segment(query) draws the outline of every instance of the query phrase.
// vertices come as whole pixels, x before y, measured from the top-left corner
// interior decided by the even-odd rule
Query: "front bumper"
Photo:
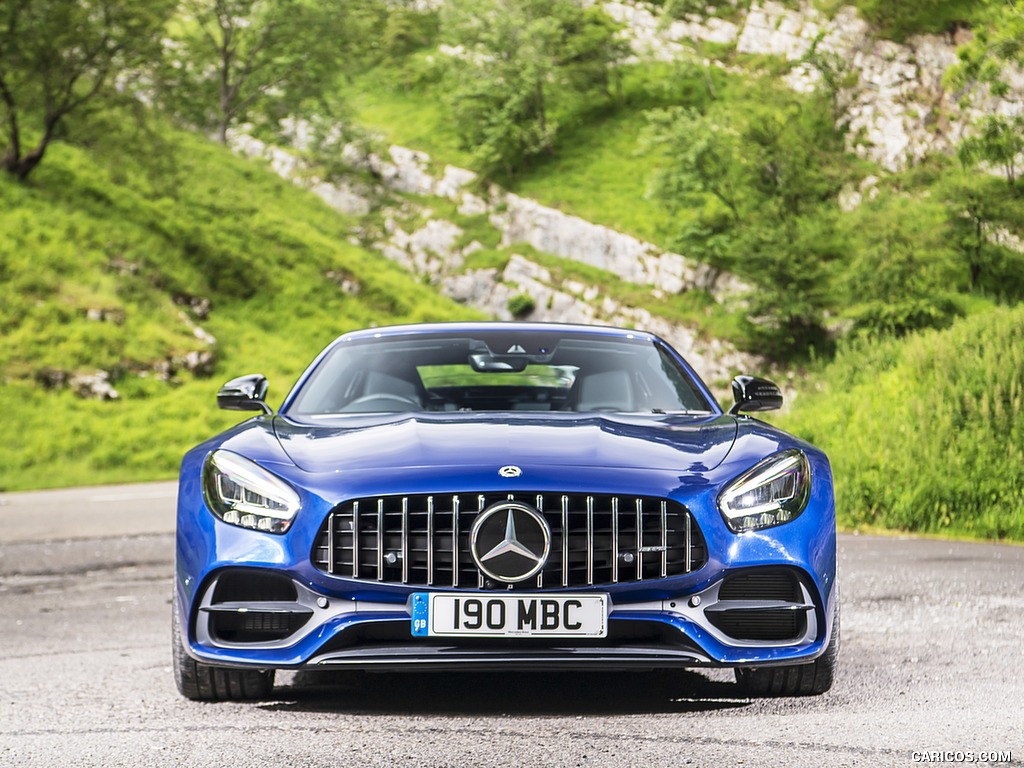
[[[221,666],[253,666],[262,668],[339,667],[382,670],[476,668],[575,668],[597,666],[608,669],[726,666],[762,666],[808,662],[820,655],[828,643],[831,595],[822,600],[809,577],[793,569],[767,568],[738,570],[700,590],[672,598],[640,602],[611,602],[606,639],[490,638],[413,637],[410,604],[365,601],[325,595],[274,571],[232,568],[216,573],[201,591],[191,616],[182,616],[182,626],[190,627],[184,640],[190,653],[200,661]],[[795,586],[788,595],[744,595],[736,585],[753,581],[773,580]],[[254,589],[273,592],[273,600],[244,599],[242,584],[255,584]],[[284,596],[289,584],[294,592]]]
[[[728,530],[717,511],[714,486],[677,496],[679,475],[645,473],[634,491],[676,499],[691,511],[707,543],[707,561],[696,571],[668,578],[570,589],[608,595],[608,638],[596,640],[414,638],[409,599],[423,588],[338,577],[316,568],[309,558],[324,522],[338,503],[324,500],[370,495],[373,490],[356,486],[304,497],[302,513],[286,536],[275,536],[226,525],[207,511],[198,488],[198,473],[185,468],[179,494],[176,582],[183,646],[194,659],[211,665],[261,668],[342,667],[366,669],[553,668],[653,669],[667,667],[755,667],[809,663],[822,654],[829,643],[837,595],[834,509],[830,483],[819,483],[805,512],[793,522],[763,531],[738,535]],[[594,492],[622,492],[606,474],[595,472],[578,482]],[[782,573],[793,589],[736,588],[737,580],[776,581]],[[416,492],[443,492],[452,480],[440,476],[435,489],[423,481]],[[266,591],[244,586],[262,581],[278,583]],[[567,590],[539,589],[536,594],[556,595]],[[217,590],[225,578],[233,582],[230,589]],[[826,465],[820,466],[819,476],[828,476]],[[520,597],[535,591],[516,591]]]

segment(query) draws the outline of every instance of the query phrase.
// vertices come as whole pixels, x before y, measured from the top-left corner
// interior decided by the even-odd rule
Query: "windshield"
[[[491,411],[648,412],[711,411],[711,407],[694,382],[661,347],[649,341],[584,335],[528,332],[484,332],[468,334],[463,331],[455,335],[423,335],[368,339],[339,344],[322,360],[298,394],[289,411],[298,415],[417,411]]]

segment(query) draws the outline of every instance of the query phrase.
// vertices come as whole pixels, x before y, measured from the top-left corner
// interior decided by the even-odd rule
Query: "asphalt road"
[[[1024,548],[856,535],[840,538],[844,617],[840,678],[831,693],[814,699],[737,699],[728,673],[624,674],[393,675],[360,679],[281,674],[275,699],[257,704],[201,704],[183,700],[174,689],[169,651],[173,486],[161,485],[80,491],[75,495],[0,494],[0,766],[105,766],[504,766],[903,766],[939,762],[978,761],[983,752],[1011,753],[1013,765],[1024,765]]]

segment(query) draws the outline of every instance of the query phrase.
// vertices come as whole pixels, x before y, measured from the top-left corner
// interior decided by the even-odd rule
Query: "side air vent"
[[[704,612],[710,624],[730,639],[743,642],[772,642],[795,643],[806,639],[815,627],[812,623],[814,606],[809,593],[795,572],[781,569],[765,570],[758,569],[728,576],[718,590],[717,601],[707,605]]]
[[[197,619],[197,632],[216,644],[239,645],[263,645],[282,641],[299,631],[306,625],[313,614],[312,608],[301,602],[296,584],[285,575],[254,569],[238,569],[222,571],[207,589]]]

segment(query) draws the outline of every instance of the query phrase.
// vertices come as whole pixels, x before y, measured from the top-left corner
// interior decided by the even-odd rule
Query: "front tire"
[[[735,670],[736,682],[744,695],[752,697],[784,697],[821,695],[830,690],[834,682],[840,647],[840,609],[837,595],[831,639],[824,653],[813,662],[807,664],[756,668],[739,668]]]
[[[268,698],[273,688],[274,671],[226,668],[199,663],[189,655],[185,649],[181,637],[178,599],[176,591],[172,603],[172,652],[175,681],[179,692],[188,699],[202,701],[253,701]]]

